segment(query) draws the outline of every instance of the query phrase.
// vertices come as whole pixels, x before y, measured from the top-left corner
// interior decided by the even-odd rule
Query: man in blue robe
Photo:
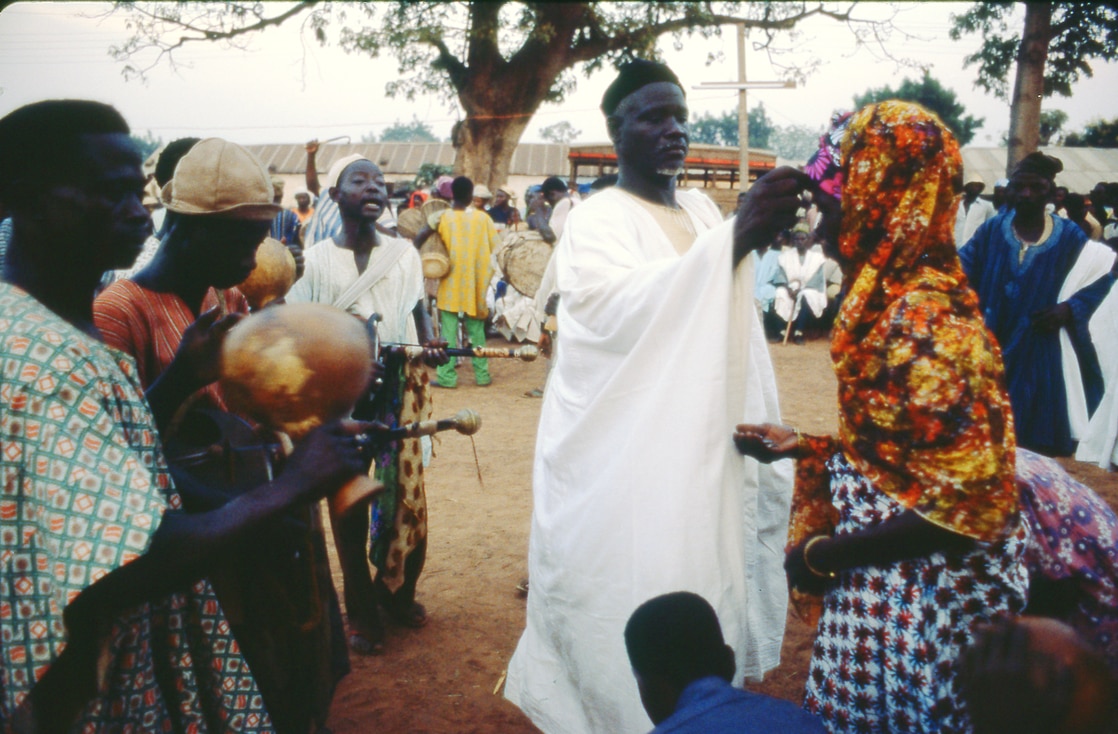
[[[1069,396],[1074,410],[1084,398],[1087,415],[1095,409],[1103,393],[1102,373],[1087,327],[1092,315],[1115,281],[1109,272],[1115,254],[1099,243],[1091,242],[1076,224],[1044,212],[1062,162],[1038,152],[1025,157],[1014,170],[1009,183],[1007,208],[981,226],[959,253],[961,262],[979,297],[986,323],[1003,350],[1008,391],[1014,409],[1018,445],[1049,455],[1069,455],[1076,447],[1069,412]],[[1066,330],[1067,346],[1061,347],[1061,330]]]

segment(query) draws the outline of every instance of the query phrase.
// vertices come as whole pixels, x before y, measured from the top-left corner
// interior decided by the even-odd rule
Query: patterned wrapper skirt
[[[961,650],[970,643],[974,626],[1003,616],[1018,614],[1025,606],[1028,584],[1024,555],[1029,534],[1024,523],[1006,539],[963,554],[936,553],[926,557],[842,572],[825,595],[808,678],[804,708],[822,718],[828,731],[864,734],[868,732],[970,732],[970,725],[956,682],[956,661]],[[828,461],[833,502],[839,513],[836,536],[876,526],[906,511],[902,505],[876,489],[838,453]]]

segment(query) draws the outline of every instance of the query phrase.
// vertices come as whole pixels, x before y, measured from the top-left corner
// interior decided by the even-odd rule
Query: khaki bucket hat
[[[225,218],[270,221],[282,208],[273,203],[273,187],[269,173],[259,160],[241,146],[218,138],[208,138],[197,143],[177,164],[173,178],[163,187],[162,198],[167,209],[182,214],[219,216]]]

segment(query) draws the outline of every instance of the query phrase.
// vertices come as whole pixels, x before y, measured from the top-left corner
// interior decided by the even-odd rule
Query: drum
[[[545,241],[538,231],[528,230],[521,232],[512,232],[507,234],[503,246],[498,252],[496,258],[507,282],[519,292],[527,297],[534,297],[539,287],[552,253],[552,246]]]

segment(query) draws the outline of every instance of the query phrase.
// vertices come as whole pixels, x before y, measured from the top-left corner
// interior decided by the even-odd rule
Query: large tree
[[[387,94],[413,98],[418,94],[434,94],[457,101],[466,116],[454,129],[452,139],[457,149],[454,171],[490,185],[506,180],[510,158],[532,117],[542,103],[559,101],[575,87],[575,68],[588,74],[633,57],[657,57],[657,39],[670,34],[679,47],[684,37],[717,35],[721,25],[740,23],[761,34],[754,46],[767,47],[782,32],[811,17],[826,17],[848,24],[859,42],[882,43],[893,29],[890,21],[859,19],[854,2],[711,3],[707,2],[522,2],[493,1],[445,2],[322,3],[306,0],[295,3],[115,3],[113,12],[126,14],[134,35],[125,43],[109,50],[126,64],[125,74],[140,74],[162,62],[174,63],[174,52],[187,44],[207,42],[241,43],[247,35],[299,18],[321,44],[336,41],[347,51],[377,56],[385,51],[396,55],[400,76],[386,85]]]
[[[1007,173],[1023,157],[1038,147],[1040,136],[1042,98],[1057,94],[1070,97],[1072,84],[1082,77],[1092,75],[1091,61],[1095,59],[1113,59],[1118,51],[1118,10],[1113,3],[1073,2],[1046,3],[1042,2],[1015,3],[1000,0],[976,3],[964,13],[952,18],[951,38],[958,39],[964,34],[979,33],[984,41],[978,51],[965,59],[965,64],[978,66],[977,86],[1007,99],[1010,69],[1016,65],[1011,103],[1007,163]],[[1025,8],[1023,29],[1009,28],[1017,4]]]
[[[983,119],[964,114],[966,110],[953,90],[944,87],[926,71],[919,81],[905,78],[896,89],[886,86],[876,89],[871,89],[860,95],[854,96],[854,109],[860,108],[864,105],[889,99],[898,99],[917,103],[936,113],[955,135],[960,145],[966,145],[973,139],[975,132],[984,123]]]

